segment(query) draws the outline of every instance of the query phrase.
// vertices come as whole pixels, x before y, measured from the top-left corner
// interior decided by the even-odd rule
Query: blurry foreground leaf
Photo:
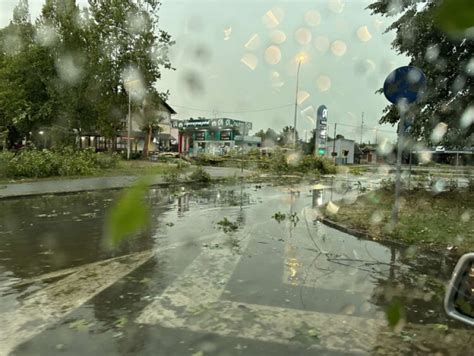
[[[403,307],[403,306],[399,300],[394,300],[386,309],[386,315],[388,323],[391,328],[395,328],[401,321],[404,321],[405,317],[405,311]]]
[[[79,331],[84,331],[91,327],[94,324],[88,322],[84,319],[79,319],[74,321],[69,324],[69,328],[72,329]]]
[[[115,326],[119,328],[123,328],[127,323],[128,322],[128,318],[126,316],[122,316],[122,317],[118,319],[115,323]]]
[[[448,331],[449,329],[449,327],[447,325],[443,324],[434,324],[433,327],[435,330]]]
[[[451,33],[461,33],[474,26],[474,0],[444,0],[437,10],[435,16],[436,23],[445,31]]]
[[[144,200],[147,190],[148,185],[146,180],[142,180],[135,185],[127,189],[125,189],[115,205],[111,207],[106,223],[107,242],[114,247],[120,244],[124,238],[129,236],[139,231],[149,223],[149,208]]]

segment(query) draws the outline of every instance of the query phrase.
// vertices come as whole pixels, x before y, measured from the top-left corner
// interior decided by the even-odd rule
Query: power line
[[[295,105],[293,104],[287,104],[285,105],[277,106],[258,109],[245,110],[237,111],[223,111],[219,110],[218,112],[221,113],[230,114],[245,113],[258,112],[274,110],[289,107]],[[214,110],[202,109],[183,106],[170,103],[171,106],[174,107],[182,109],[197,111],[202,112],[214,113],[216,111]]]
[[[397,132],[388,130],[380,129],[375,127],[375,128],[372,129],[368,128],[364,131],[372,130],[376,130],[381,132],[385,132],[397,134],[395,133]],[[360,126],[356,125],[344,124],[338,122],[337,124],[341,126],[349,127],[354,128],[356,128],[360,129]]]

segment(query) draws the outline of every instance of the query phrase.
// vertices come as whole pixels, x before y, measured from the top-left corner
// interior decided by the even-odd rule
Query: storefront
[[[227,153],[233,149],[240,148],[258,147],[261,141],[247,135],[252,128],[252,123],[225,118],[212,119],[198,118],[199,119],[179,120],[172,120],[172,127],[179,130],[178,141],[178,152],[193,155],[204,153],[216,155],[222,155]]]

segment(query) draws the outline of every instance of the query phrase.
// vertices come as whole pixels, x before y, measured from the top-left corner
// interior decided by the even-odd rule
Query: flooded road
[[[112,251],[102,240],[106,210],[119,197],[120,191],[106,191],[57,196],[46,196],[2,201],[0,215],[0,354],[84,354],[99,355],[119,354],[208,355],[315,354],[426,353],[457,354],[473,341],[472,331],[446,318],[442,309],[443,289],[454,263],[444,256],[424,254],[411,248],[404,248],[359,239],[317,222],[318,206],[330,201],[355,199],[361,186],[377,186],[375,181],[328,180],[320,182],[321,189],[315,192],[312,185],[243,184],[171,189],[150,189],[147,201],[152,207],[151,226]],[[399,320],[394,330],[387,325],[387,317],[395,310]]]

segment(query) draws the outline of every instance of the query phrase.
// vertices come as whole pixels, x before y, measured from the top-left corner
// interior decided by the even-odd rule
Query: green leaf
[[[449,327],[447,325],[443,324],[434,324],[433,327],[435,330],[448,331],[449,329]]]
[[[122,317],[118,319],[115,323],[115,326],[119,328],[123,328],[127,323],[128,322],[128,318],[126,316],[122,316]]]
[[[386,309],[386,315],[389,326],[392,328],[396,327],[399,323],[401,321],[405,319],[405,311],[403,306],[399,300],[394,300]]]
[[[146,180],[141,180],[135,185],[125,190],[124,191],[114,206],[111,207],[106,224],[107,239],[109,244],[113,247],[117,246],[122,242],[124,238],[128,237],[137,232],[148,225],[149,219],[149,208],[144,199],[146,195],[148,185]]]
[[[471,27],[474,27],[474,1],[470,0],[443,0],[442,4],[438,8],[435,15],[435,22],[445,31],[451,33],[460,33]]]

